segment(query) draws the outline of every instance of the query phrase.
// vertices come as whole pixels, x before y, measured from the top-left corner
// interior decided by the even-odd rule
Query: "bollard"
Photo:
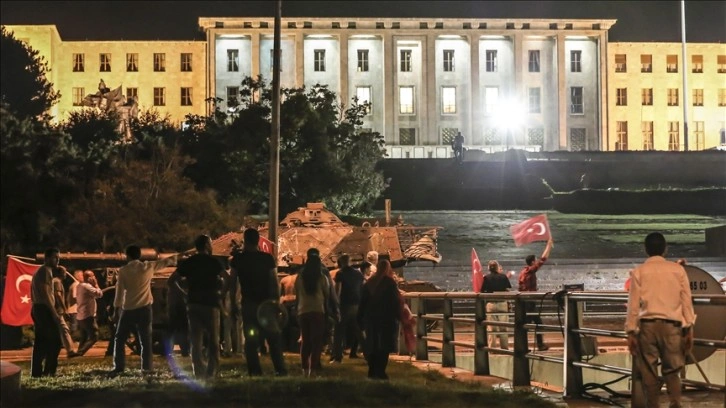
[[[474,375],[490,375],[489,358],[489,354],[487,349],[488,345],[487,340],[487,325],[483,323],[487,319],[486,308],[486,300],[480,295],[478,295],[475,300],[475,318],[476,322],[475,327],[475,331],[474,368]]]

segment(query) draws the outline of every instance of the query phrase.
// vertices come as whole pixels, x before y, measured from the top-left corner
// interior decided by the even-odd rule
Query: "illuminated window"
[[[651,88],[645,88],[641,89],[641,104],[644,106],[652,106],[653,104],[653,89]]]
[[[369,72],[369,49],[358,49],[357,52],[357,72]]]
[[[227,49],[227,72],[239,72],[239,49]]]
[[[439,142],[443,145],[450,146],[452,143],[459,130],[458,128],[442,128],[441,131],[441,142]]]
[[[571,101],[571,105],[570,112],[572,114],[584,114],[583,89],[583,87],[571,87],[570,97]]]
[[[627,121],[616,121],[616,137],[617,139],[615,143],[615,151],[624,151],[628,149],[628,134]]]
[[[356,88],[356,96],[358,100],[358,104],[362,105],[367,103],[368,105],[365,110],[365,115],[370,115],[372,111],[371,86],[361,86]]]
[[[704,121],[695,121],[693,129],[693,134],[695,138],[695,150],[703,150],[705,145],[704,125]]]
[[[497,72],[498,68],[498,61],[497,50],[486,50],[486,72]]]
[[[583,151],[587,150],[586,129],[584,128],[570,128],[570,151]]]
[[[668,88],[667,93],[667,102],[668,106],[678,106],[679,104],[679,100],[678,89],[676,88]]]
[[[192,72],[192,53],[181,53],[180,57],[181,59],[180,64],[180,68],[181,72]]]
[[[271,49],[270,52],[269,56],[270,56],[269,62],[269,66],[270,72],[273,72],[274,68],[274,49]],[[282,50],[280,50],[279,72],[282,72],[283,68]]]
[[[154,53],[153,56],[153,63],[154,69],[153,67],[154,72],[165,72],[166,69],[165,64],[165,53]]]
[[[84,72],[85,59],[85,55],[81,53],[79,54],[73,54],[73,72]]]
[[[228,87],[226,88],[227,98],[227,106],[230,107],[235,107],[240,104],[239,103],[239,87]]]
[[[717,63],[718,67],[717,68],[718,73],[726,73],[726,55],[718,55],[717,59]]]
[[[646,54],[648,55],[641,55],[641,72],[644,73],[651,73],[652,71],[652,55]]]
[[[166,105],[165,94],[165,88],[161,87],[155,87],[154,90],[154,106],[164,106]]]
[[[668,122],[669,136],[669,144],[668,149],[671,151],[679,151],[680,149],[679,122],[675,121],[670,121],[672,122]]]
[[[719,107],[723,107],[726,106],[726,88],[720,88],[718,92],[718,105]]]
[[[126,66],[127,72],[138,72],[138,62],[139,58],[137,53],[127,53],[126,56]]]
[[[529,56],[528,65],[529,72],[534,72],[532,73],[540,72],[540,50],[529,50],[528,53]]]
[[[490,115],[497,113],[498,106],[499,102],[499,87],[485,87],[485,114]]]
[[[399,89],[399,96],[400,114],[414,114],[414,86],[401,86]]]
[[[455,68],[454,67],[454,50],[443,50],[443,70],[446,72],[454,72]]]
[[[703,56],[701,55],[692,55],[692,72],[695,73],[703,73]]]
[[[399,128],[399,145],[416,145],[416,128]]]
[[[456,87],[443,86],[442,89],[442,114],[455,114],[457,110],[456,101]]]
[[[110,72],[111,70],[111,54],[103,53],[101,54],[100,55],[100,64],[99,71],[102,72]]]
[[[135,99],[138,101],[138,88],[134,87],[130,87],[126,88],[126,97],[128,100]]]
[[[541,93],[539,87],[529,87],[528,90],[529,109],[529,113],[541,113]]]
[[[654,148],[653,121],[642,121],[641,124],[641,130],[643,142],[643,150],[653,150]]]
[[[693,89],[693,106],[703,106],[703,89]]]
[[[627,70],[626,55],[624,54],[616,54],[615,57],[615,72],[623,73],[628,71]]]
[[[326,72],[326,49],[315,49],[314,52],[314,72]]]
[[[666,60],[666,64],[667,72],[670,73],[677,73],[678,71],[678,59],[677,55],[667,55]]]
[[[190,87],[182,87],[181,90],[181,106],[192,106],[192,88]]]
[[[82,102],[85,96],[85,91],[83,87],[74,87],[72,90],[72,95],[73,97],[72,102],[73,106],[82,106]]]
[[[616,91],[616,106],[627,106],[627,88],[617,88]]]
[[[400,72],[412,72],[412,50],[408,49],[400,50]]]
[[[571,72],[581,72],[582,70],[581,59],[582,55],[582,51],[578,50],[573,50],[570,52],[571,66]]]

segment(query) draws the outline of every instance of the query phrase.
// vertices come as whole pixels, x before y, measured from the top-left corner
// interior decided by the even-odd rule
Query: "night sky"
[[[283,17],[352,17],[503,18],[618,19],[610,31],[610,41],[639,42],[680,42],[680,1],[360,1],[287,1],[282,2]],[[198,17],[274,16],[274,0],[262,1],[13,1],[0,1],[0,21],[4,24],[56,24],[63,40],[183,40],[199,38],[197,22]],[[686,1],[687,42],[715,42],[726,43],[726,1]]]

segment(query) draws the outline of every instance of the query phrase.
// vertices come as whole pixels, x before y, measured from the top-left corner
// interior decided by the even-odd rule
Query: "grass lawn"
[[[290,375],[286,377],[275,377],[270,374],[260,377],[247,377],[244,357],[222,358],[221,378],[213,381],[199,382],[187,377],[191,372],[190,358],[177,357],[173,362],[180,370],[176,377],[164,357],[155,356],[155,371],[145,376],[141,375],[139,357],[127,355],[127,373],[110,379],[105,374],[111,368],[111,358],[83,357],[70,360],[61,360],[56,378],[29,378],[29,362],[19,363],[23,370],[21,399],[18,406],[29,407],[160,407],[438,407],[555,407],[552,403],[525,391],[510,392],[492,389],[475,382],[464,382],[447,378],[434,369],[423,371],[407,363],[390,361],[387,371],[391,381],[367,380],[367,367],[363,359],[353,360],[345,359],[342,364],[329,365],[325,359],[322,375],[315,378],[304,378],[299,367],[299,355],[286,355]],[[262,357],[263,369],[267,374],[273,372],[269,358]]]

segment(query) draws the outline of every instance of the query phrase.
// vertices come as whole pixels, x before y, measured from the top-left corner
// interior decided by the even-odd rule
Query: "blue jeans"
[[[114,340],[114,371],[123,371],[125,368],[125,345],[130,333],[134,331],[138,334],[141,351],[141,360],[142,370],[151,370],[153,361],[152,356],[152,304],[135,309],[122,311],[119,320]]]

